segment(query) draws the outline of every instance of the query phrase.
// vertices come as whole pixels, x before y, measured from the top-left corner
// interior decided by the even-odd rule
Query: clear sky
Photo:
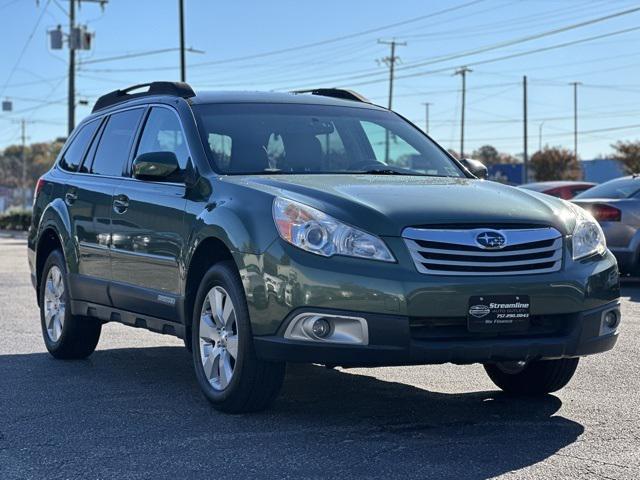
[[[640,10],[579,27],[563,29],[640,6],[638,1],[554,0],[405,0],[241,1],[186,0],[186,44],[205,53],[188,53],[187,79],[196,90],[280,90],[326,86],[352,87],[377,103],[387,104],[388,69],[380,60],[389,54],[389,47],[376,41],[394,38],[408,45],[399,47],[394,109],[424,128],[426,102],[430,102],[430,134],[445,147],[459,149],[460,126],[461,78],[452,74],[459,66],[468,65],[473,71],[467,75],[467,112],[465,152],[487,143],[512,154],[522,153],[522,75],[529,76],[529,152],[537,150],[541,130],[543,143],[573,148],[573,89],[568,83],[579,80],[579,154],[586,159],[610,152],[610,144],[618,140],[640,139]],[[49,51],[46,32],[59,24],[66,25],[67,0],[0,0],[0,97],[13,100],[14,113],[0,113],[0,149],[19,141],[19,119],[26,118],[29,141],[43,141],[66,135],[66,111],[67,51]],[[98,95],[114,89],[145,81],[179,79],[178,51],[104,62],[110,57],[178,47],[178,0],[110,0],[103,10],[97,4],[82,2],[77,19],[95,33],[93,51],[80,53],[77,86],[78,99],[88,100],[90,106],[77,107],[77,121],[86,116]]]

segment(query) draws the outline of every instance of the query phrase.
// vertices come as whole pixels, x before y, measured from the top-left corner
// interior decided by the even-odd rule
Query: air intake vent
[[[478,276],[539,274],[558,271],[561,267],[563,247],[562,236],[555,228],[509,229],[496,230],[489,228],[459,229],[428,229],[406,228],[403,233],[403,237],[418,271],[425,274],[438,275]]]

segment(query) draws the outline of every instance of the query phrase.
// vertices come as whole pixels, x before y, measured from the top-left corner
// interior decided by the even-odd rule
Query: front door
[[[180,262],[185,244],[186,233],[184,223],[186,200],[186,187],[179,172],[172,181],[158,182],[139,180],[129,176],[118,187],[114,193],[114,204],[111,260],[113,281],[110,289],[114,307],[175,321],[182,322],[180,316],[182,301],[181,294],[182,282]],[[134,156],[149,152],[168,151],[175,153],[182,171],[186,169],[190,157],[178,116],[173,109],[163,106],[154,106],[149,111]]]

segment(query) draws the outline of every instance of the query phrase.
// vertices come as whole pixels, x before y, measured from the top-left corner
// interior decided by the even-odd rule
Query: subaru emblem
[[[483,231],[476,236],[476,241],[481,248],[488,249],[499,249],[504,247],[506,243],[506,239],[504,235],[498,232],[494,231]]]

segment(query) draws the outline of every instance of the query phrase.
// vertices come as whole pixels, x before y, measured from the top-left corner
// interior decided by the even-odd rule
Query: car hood
[[[403,229],[409,227],[454,225],[458,226],[479,225],[497,228],[503,227],[540,225],[553,226],[565,234],[572,231],[575,219],[570,207],[562,200],[532,191],[506,186],[495,182],[464,178],[412,176],[354,175],[310,175],[226,176],[225,181],[297,201],[318,209],[344,222],[381,236],[400,236]]]

